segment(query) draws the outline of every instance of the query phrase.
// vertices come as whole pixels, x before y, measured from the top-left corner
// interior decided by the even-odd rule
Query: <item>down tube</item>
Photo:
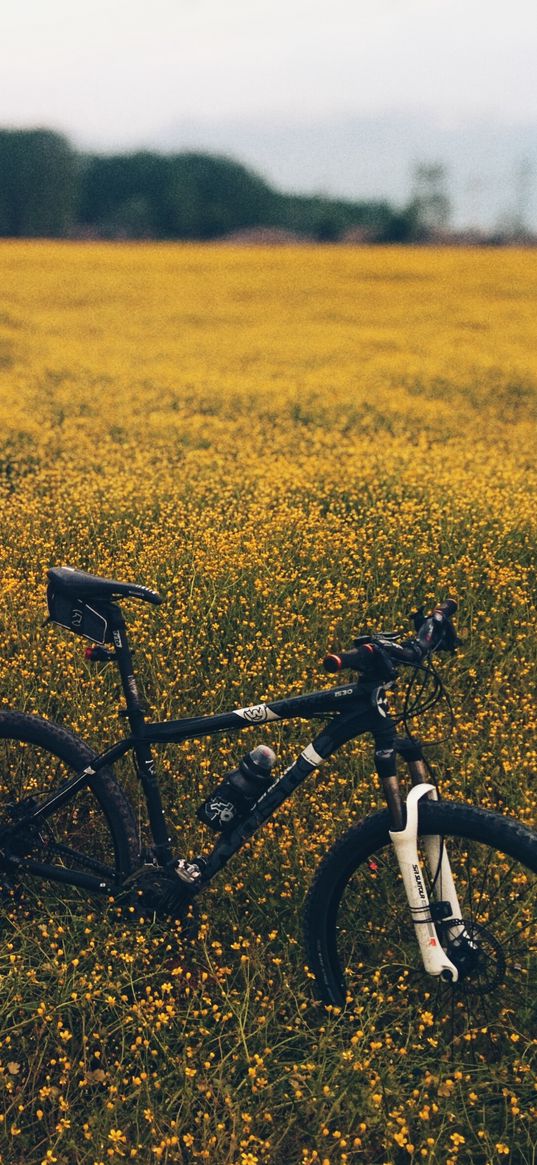
[[[393,734],[393,728],[385,719],[379,725],[380,717],[373,713],[368,715],[366,725],[363,712],[359,714],[353,713],[339,717],[326,726],[313,742],[306,747],[298,758],[260,799],[251,814],[228,834],[220,839],[207,859],[200,884],[196,888],[196,893],[223,868],[229,860],[258,829],[269,820],[273,813],[320,764],[345,742],[367,731],[379,731],[379,735]]]

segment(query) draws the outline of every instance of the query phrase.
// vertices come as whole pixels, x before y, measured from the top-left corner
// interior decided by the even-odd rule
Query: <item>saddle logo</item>
[[[82,610],[74,608],[72,612],[71,621],[72,626],[76,628],[81,627],[83,619],[83,614]]]

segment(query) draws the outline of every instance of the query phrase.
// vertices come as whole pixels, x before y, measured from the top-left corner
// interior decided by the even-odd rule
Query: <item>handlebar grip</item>
[[[360,645],[352,650],[326,656],[323,662],[325,670],[332,672],[348,669],[361,672],[367,677],[375,678],[380,682],[390,682],[396,677],[396,672],[389,655],[378,643],[366,643]]]
[[[359,670],[371,664],[371,660],[374,653],[374,646],[368,644],[358,648],[336,654],[328,654],[323,661],[324,670],[331,673],[335,673],[341,670],[347,669],[352,670]]]

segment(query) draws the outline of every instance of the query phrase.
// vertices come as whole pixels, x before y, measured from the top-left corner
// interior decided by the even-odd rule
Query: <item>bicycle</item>
[[[98,755],[68,729],[36,716],[7,711],[0,714],[3,795],[10,797],[0,816],[0,877],[9,888],[31,878],[123,900],[136,895],[156,913],[183,919],[203,889],[291,794],[341,746],[366,732],[371,734],[386,808],[350,828],[330,849],[317,871],[305,905],[306,960],[323,1004],[358,1014],[382,1002],[385,1023],[397,1025],[403,998],[420,1004],[423,1025],[432,1027],[431,1045],[470,1046],[482,1058],[535,1031],[537,864],[537,834],[521,823],[475,806],[441,800],[437,781],[420,743],[408,730],[410,716],[433,707],[446,691],[432,662],[435,652],[453,652],[459,644],[452,620],[458,605],[448,598],[426,616],[421,609],[414,617],[414,636],[392,633],[360,635],[351,650],[325,657],[326,671],[355,670],[359,679],[332,688],[215,714],[150,723],[140,695],[121,604],[126,598],[161,604],[161,595],[141,585],[116,582],[66,567],[48,570],[48,620],[91,640],[87,659],[118,665],[130,734]],[[197,816],[218,835],[212,848],[197,857],[175,856],[162,804],[153,748],[295,718],[324,720],[323,727],[282,775],[273,780],[274,753],[261,744],[200,805]],[[147,808],[152,843],[144,848],[129,797],[114,775],[112,765],[131,751]],[[387,699],[405,666],[412,673],[401,714],[392,715]],[[397,756],[406,763],[411,783],[404,801],[397,773]],[[419,695],[412,695],[417,678],[423,684]]]

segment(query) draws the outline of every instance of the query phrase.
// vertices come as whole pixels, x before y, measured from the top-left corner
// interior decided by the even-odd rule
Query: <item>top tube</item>
[[[252,726],[294,718],[310,719],[319,716],[329,716],[354,709],[358,712],[363,711],[366,722],[363,731],[375,720],[379,710],[376,695],[379,691],[379,684],[352,683],[331,689],[271,702],[254,705],[220,714],[145,724],[142,739],[148,743],[176,743],[198,737],[202,737],[225,731],[237,731]]]

